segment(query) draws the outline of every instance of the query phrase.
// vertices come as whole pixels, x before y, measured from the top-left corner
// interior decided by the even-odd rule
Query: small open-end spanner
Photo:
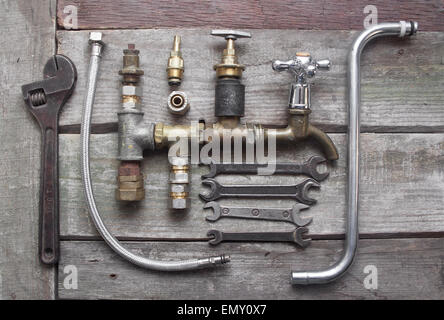
[[[39,255],[42,262],[46,264],[54,264],[58,262],[59,254],[59,213],[58,190],[58,116],[61,109],[74,90],[77,78],[77,72],[75,66],[71,60],[62,55],[55,55],[49,59],[45,65],[43,72],[44,80],[28,84],[22,86],[23,97],[29,110],[33,115],[39,124],[41,129],[42,145],[40,184],[39,225]]]
[[[220,184],[215,180],[210,178],[202,181],[202,184],[207,185],[212,189],[208,194],[202,194],[198,195],[206,202],[213,201],[225,197],[252,197],[256,198],[261,197],[276,197],[293,198],[302,203],[309,205],[316,203],[316,200],[308,197],[307,194],[309,188],[314,187],[320,187],[319,183],[312,179],[307,179],[301,183],[296,185],[230,185],[224,186]]]
[[[312,218],[301,218],[299,214],[301,210],[309,208],[309,206],[302,204],[296,204],[290,209],[260,208],[234,207],[224,207],[213,201],[205,204],[204,208],[213,208],[213,214],[205,217],[207,221],[214,222],[222,218],[238,218],[273,221],[281,221],[291,223],[298,227],[302,227],[307,225],[312,222]]]
[[[269,174],[303,174],[309,176],[318,181],[321,181],[327,178],[329,174],[328,172],[320,173],[317,169],[318,165],[326,161],[326,159],[320,156],[312,156],[311,158],[302,164],[290,163],[259,164],[237,163],[215,163],[213,162],[209,164],[210,170],[208,174],[202,175],[202,178],[212,178],[219,174],[259,174],[261,170],[267,170],[269,165],[273,171]]]
[[[217,245],[223,242],[290,242],[295,243],[303,248],[307,247],[310,243],[311,239],[304,239],[303,234],[308,232],[308,228],[304,227],[300,227],[290,232],[248,232],[228,233],[222,232],[218,230],[209,230],[207,234],[208,237],[212,238],[208,243],[212,245]]]

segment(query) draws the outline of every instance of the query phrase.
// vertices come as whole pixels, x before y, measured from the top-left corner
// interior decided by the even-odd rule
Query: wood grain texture
[[[39,176],[40,164],[40,130],[38,125],[30,114],[25,108],[21,92],[21,85],[42,79],[43,66],[55,50],[55,1],[10,0],[0,2],[0,24],[3,35],[0,39],[0,55],[1,59],[0,76],[0,134],[1,140],[0,165],[0,274],[0,299],[54,299],[54,268],[43,267],[40,263],[38,257]]]
[[[61,242],[62,258],[59,270],[60,298],[113,299],[287,299],[444,299],[443,257],[444,239],[398,239],[396,240],[362,240],[355,263],[344,277],[330,284],[313,286],[291,286],[289,282],[290,270],[322,269],[338,260],[342,249],[341,241],[317,241],[308,249],[304,251],[295,249],[292,245],[278,244],[224,244],[216,250],[203,243],[132,242],[124,244],[129,249],[145,256],[167,260],[206,256],[224,252],[232,255],[232,262],[223,267],[195,272],[175,273],[161,273],[138,268],[123,260],[102,242],[75,241]],[[65,265],[75,265],[78,271],[78,290],[68,290],[64,288],[63,281],[67,275],[62,272]],[[378,274],[378,290],[367,290],[363,283],[367,275],[363,269],[369,265],[376,266]]]
[[[369,14],[364,12],[364,8],[370,4],[376,6],[378,11],[378,21],[418,20],[422,30],[433,31],[444,31],[444,3],[440,0],[401,0],[389,1],[377,0],[370,2],[363,0],[341,0],[337,1],[313,0],[250,0],[246,1],[226,0],[205,0],[201,1],[181,0],[160,0],[156,1],[138,0],[123,3],[103,0],[59,0],[58,5],[58,25],[62,28],[66,27],[71,28],[72,23],[69,18],[70,10],[64,10],[65,6],[73,5],[77,7],[78,17],[78,29],[144,28],[197,27],[249,28],[259,29],[263,28],[274,29],[316,29],[325,30],[334,29],[338,30],[363,29],[364,18]]]
[[[444,218],[442,211],[444,204],[443,178],[444,174],[444,134],[362,134],[361,157],[362,161],[360,231],[366,234],[375,234],[411,232],[415,233],[444,232]],[[117,134],[92,135],[91,146],[91,169],[98,208],[106,224],[114,235],[128,239],[205,239],[207,230],[215,228],[225,231],[252,231],[252,221],[222,219],[215,224],[207,223],[204,218],[212,210],[204,210],[197,193],[208,191],[201,183],[200,176],[209,170],[204,166],[192,167],[191,210],[188,214],[173,214],[167,210],[168,189],[168,164],[166,151],[147,154],[143,163],[145,178],[146,199],[138,204],[119,204],[114,197],[118,164],[117,157]],[[60,185],[61,235],[68,239],[79,237],[90,237],[97,234],[89,218],[82,191],[79,164],[79,135],[60,135]],[[330,134],[339,149],[340,159],[331,170],[329,178],[321,184],[321,190],[311,190],[309,195],[319,200],[317,204],[301,214],[314,217],[309,234],[334,238],[344,232],[346,188],[346,136],[342,134]],[[298,176],[282,176],[220,175],[217,180],[225,184],[297,184],[306,177]],[[295,147],[278,148],[278,160],[300,162],[320,151],[309,144],[301,144]],[[273,207],[290,208],[294,204],[294,200],[246,199],[223,199],[219,203],[243,206]],[[255,230],[264,231],[292,230],[292,225],[274,222],[256,221],[254,225]]]
[[[104,32],[105,48],[93,114],[93,123],[115,123],[120,105],[120,81],[118,72],[121,67],[122,50],[132,41],[141,52],[141,65],[145,72],[143,87],[143,108],[146,120],[185,123],[191,120],[204,119],[209,122],[214,121],[214,97],[215,75],[212,66],[219,61],[224,44],[222,39],[209,37],[209,28],[202,29],[160,30],[117,30]],[[444,90],[444,33],[421,33],[407,40],[391,39],[380,39],[370,44],[362,59],[362,123],[364,131],[379,132],[444,132]],[[330,58],[333,64],[330,72],[319,72],[312,90],[312,122],[331,132],[345,132],[347,115],[346,82],[346,59],[349,47],[357,33],[349,31],[254,30],[252,39],[237,41],[239,60],[247,66],[243,79],[246,86],[245,120],[249,122],[284,125],[287,121],[288,87],[293,78],[287,73],[277,73],[271,70],[271,60],[276,59],[287,59],[302,49],[308,51],[317,59]],[[87,44],[88,32],[78,32],[58,31],[59,53],[68,55],[75,63],[79,72],[77,88],[70,100],[62,111],[60,123],[66,126],[80,123],[87,69],[89,58]],[[190,96],[191,108],[187,115],[178,119],[168,113],[166,103],[169,92],[165,69],[173,37],[177,33],[182,36],[182,50],[185,61],[185,76],[181,89]]]

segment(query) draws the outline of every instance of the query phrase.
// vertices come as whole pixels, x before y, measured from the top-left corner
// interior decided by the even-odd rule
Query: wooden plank
[[[405,0],[389,1],[377,0],[370,2],[363,0],[342,0],[331,2],[320,0],[301,0],[297,1],[285,0],[252,0],[244,1],[222,0],[184,1],[162,0],[155,1],[143,0],[133,1],[124,4],[103,0],[59,0],[58,5],[58,23],[60,27],[71,27],[70,19],[66,19],[70,11],[63,8],[72,4],[78,8],[78,29],[139,28],[196,27],[250,28],[297,29],[319,29],[323,30],[334,29],[340,30],[363,29],[364,20],[368,13],[364,13],[364,8],[370,4],[376,6],[379,21],[418,20],[423,30],[432,31],[444,31],[444,3],[440,0]]]
[[[136,267],[118,256],[102,242],[74,241],[62,242],[62,259],[59,270],[59,294],[60,298],[105,299],[298,299],[444,299],[444,287],[442,279],[444,239],[393,239],[391,240],[362,240],[355,263],[344,277],[330,284],[313,286],[290,286],[289,281],[290,270],[320,269],[334,263],[340,256],[342,241],[316,241],[304,251],[296,249],[292,245],[278,244],[224,244],[216,249],[202,243],[133,242],[124,244],[131,250],[145,256],[167,260],[206,256],[224,252],[232,255],[232,262],[225,266],[209,270],[181,273],[165,273],[149,271]],[[63,272],[66,265],[76,266],[78,274],[78,290],[64,289],[63,282],[66,276]],[[368,275],[363,269],[367,266],[375,266],[377,270],[377,289],[365,289],[364,280]]]
[[[362,162],[360,232],[376,236],[391,233],[444,233],[444,218],[442,211],[444,200],[443,176],[444,172],[444,134],[362,134],[361,158]],[[208,170],[205,166],[192,167],[191,211],[186,214],[170,213],[167,208],[168,190],[168,163],[165,151],[146,155],[143,165],[145,177],[146,199],[138,204],[119,204],[114,198],[118,165],[117,156],[117,134],[92,135],[91,146],[91,166],[93,181],[98,207],[105,222],[115,235],[126,238],[158,238],[205,239],[207,230],[215,228],[227,231],[251,231],[252,221],[222,219],[214,225],[205,221],[204,216],[212,211],[203,210],[203,203],[197,193],[207,191],[201,184],[200,176]],[[88,215],[82,191],[79,164],[79,135],[60,135],[60,169],[61,233],[65,238],[88,237],[96,235],[95,229]],[[333,237],[344,232],[346,192],[346,136],[342,134],[330,134],[339,149],[340,159],[330,170],[330,177],[321,184],[321,190],[310,191],[310,196],[318,199],[318,203],[302,214],[314,218],[310,231],[311,235]],[[216,179],[225,184],[292,184],[301,182],[304,177],[286,176],[275,176],[221,175]],[[298,162],[320,152],[310,144],[301,144],[296,147],[278,149],[278,160]],[[255,200],[223,199],[219,203],[244,206],[273,207],[291,208],[295,201],[286,199],[279,200],[263,199]],[[256,230],[291,230],[292,225],[261,221],[254,224]]]
[[[1,210],[0,239],[0,299],[47,299],[54,298],[54,269],[42,266],[38,259],[38,202],[40,159],[40,129],[30,114],[25,108],[21,92],[21,85],[42,79],[43,66],[55,50],[55,1],[4,0],[0,2],[0,24],[3,35],[0,39],[0,55],[2,63],[0,70],[0,135],[2,139],[0,158],[0,206]]]
[[[115,123],[120,105],[120,83],[118,72],[121,67],[122,49],[126,47],[128,42],[134,42],[141,52],[141,64],[145,71],[143,90],[143,109],[146,113],[147,121],[160,121],[184,123],[202,118],[209,122],[214,121],[214,72],[212,66],[219,61],[224,44],[223,40],[209,37],[210,28],[200,29],[160,30],[123,30],[105,31],[104,40],[107,44],[102,64],[93,116],[93,123]],[[363,56],[362,69],[362,122],[364,130],[383,132],[444,132],[444,110],[441,105],[444,100],[444,33],[420,33],[409,40],[381,39],[371,44]],[[312,122],[331,132],[345,132],[347,115],[346,80],[346,60],[348,49],[356,33],[344,31],[252,30],[253,38],[237,42],[240,62],[247,65],[243,80],[246,85],[246,99],[245,120],[250,122],[285,125],[287,120],[288,87],[293,78],[287,73],[278,74],[271,69],[271,59],[287,59],[298,51],[305,50],[311,52],[314,58],[330,58],[333,64],[330,72],[319,72],[312,91]],[[88,60],[87,40],[88,32],[58,31],[59,52],[67,55],[75,62],[79,72],[79,78],[76,91],[62,112],[60,122],[64,125],[80,124]],[[185,78],[180,89],[188,93],[192,106],[189,114],[178,119],[169,114],[166,107],[166,99],[170,91],[167,84],[165,68],[174,33],[182,34],[182,49],[185,61]]]

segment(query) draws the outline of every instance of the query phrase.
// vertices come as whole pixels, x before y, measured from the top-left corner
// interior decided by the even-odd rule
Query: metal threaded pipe
[[[89,146],[92,110],[93,106],[101,57],[101,53],[104,45],[101,39],[101,33],[95,32],[90,36],[91,50],[91,58],[89,68],[84,106],[81,125],[81,158],[82,178],[85,196],[90,214],[97,230],[107,244],[118,254],[123,258],[134,264],[147,269],[162,271],[178,271],[191,270],[223,264],[230,262],[230,257],[225,255],[215,256],[199,259],[192,259],[180,261],[162,261],[146,258],[135,254],[124,248],[116,238],[112,235],[103,222],[96,206],[91,180],[89,161]]]

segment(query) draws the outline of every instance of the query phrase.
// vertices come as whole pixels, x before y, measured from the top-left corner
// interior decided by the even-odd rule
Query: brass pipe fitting
[[[119,72],[122,77],[122,110],[118,112],[119,120],[119,138],[126,142],[128,137],[128,129],[130,129],[129,123],[134,124],[132,120],[139,121],[143,116],[143,112],[141,112],[141,94],[139,85],[140,77],[145,73],[139,66],[139,50],[136,50],[134,44],[129,44],[127,49],[123,50],[123,67]],[[118,182],[118,187],[116,191],[116,199],[120,201],[139,201],[144,199],[145,195],[144,182],[143,175],[141,171],[141,162],[132,158],[131,153],[134,147],[132,143],[119,143],[121,163],[119,167],[117,180]]]
[[[169,198],[169,208],[175,210],[186,210],[190,208],[190,200],[189,196],[190,188],[190,176],[189,159],[187,155],[185,156],[174,156],[169,158],[170,163],[171,167],[170,169],[169,186],[170,197]]]
[[[308,109],[291,109],[290,112],[288,126],[282,129],[275,129],[271,130],[265,129],[265,138],[267,139],[273,135],[277,142],[288,143],[294,143],[309,138],[311,138],[317,141],[324,152],[328,160],[337,160],[339,156],[336,146],[327,134],[318,128],[309,123],[309,115],[312,111]]]
[[[179,86],[182,80],[184,71],[184,61],[180,49],[180,44],[181,40],[180,36],[176,35],[175,34],[173,43],[173,47],[170,53],[170,56],[168,60],[168,65],[166,70],[168,78],[168,84],[171,86]]]
[[[227,40],[227,45],[223,52],[222,61],[214,66],[214,70],[216,70],[216,74],[218,78],[227,77],[241,78],[243,70],[245,69],[245,66],[238,63],[234,43],[238,38],[251,38],[250,34],[246,32],[237,31],[233,30],[213,30],[210,35],[223,37]]]
[[[174,91],[169,95],[167,104],[169,112],[175,115],[183,115],[189,111],[190,107],[190,103],[188,97],[186,93],[181,91]]]

